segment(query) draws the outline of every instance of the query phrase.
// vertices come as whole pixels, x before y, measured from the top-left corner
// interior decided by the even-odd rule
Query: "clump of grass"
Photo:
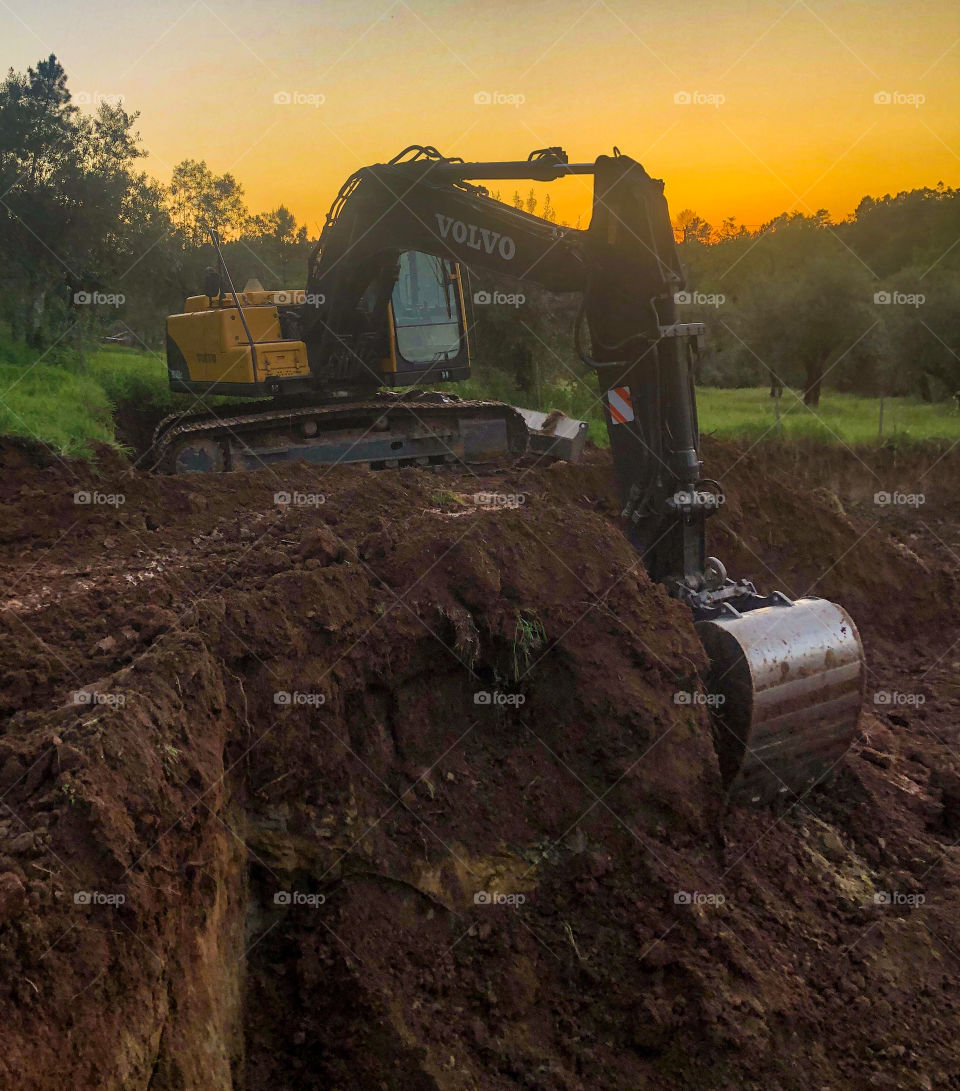
[[[451,491],[447,490],[436,490],[431,495],[431,502],[435,508],[446,511],[466,506],[461,498]]]
[[[161,354],[129,349],[112,347],[100,349],[88,355],[87,372],[104,390],[111,402],[115,405],[124,402],[173,410],[183,396],[179,396],[170,391],[165,357]]]
[[[541,621],[535,617],[518,614],[516,621],[512,647],[513,661],[513,680],[517,681],[528,671],[534,660],[534,655],[547,643],[547,634]]]

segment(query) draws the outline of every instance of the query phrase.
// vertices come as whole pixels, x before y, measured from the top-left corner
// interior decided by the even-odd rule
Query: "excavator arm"
[[[580,356],[598,372],[617,479],[624,496],[628,532],[654,579],[700,585],[705,567],[704,520],[716,503],[716,488],[701,481],[697,425],[689,343],[704,332],[699,324],[677,324],[674,297],[684,284],[662,184],[626,155],[602,156],[593,163],[570,164],[561,148],[537,150],[526,161],[478,163],[442,158],[433,148],[408,148],[389,163],[361,168],[342,187],[310,262],[301,330],[312,365],[336,375],[347,371],[378,386],[380,343],[357,318],[367,312],[359,302],[379,282],[382,300],[390,297],[400,252],[428,253],[455,264],[583,297],[576,336]],[[572,174],[594,176],[593,213],[587,230],[559,226],[491,198],[478,180],[550,181]]]

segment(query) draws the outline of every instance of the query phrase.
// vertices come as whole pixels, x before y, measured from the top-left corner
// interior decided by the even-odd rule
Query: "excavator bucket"
[[[814,598],[791,601],[781,597],[776,603],[698,623],[697,629],[711,662],[707,683],[715,741],[722,776],[730,799],[740,803],[766,803],[785,797],[801,796],[830,773],[849,748],[856,734],[865,679],[864,653],[856,627],[845,609],[827,600]]]
[[[589,427],[588,422],[568,417],[562,411],[556,410],[546,413],[535,410],[517,407],[527,426],[529,438],[529,450],[538,455],[545,455],[570,462],[578,462],[581,458],[588,434]]]

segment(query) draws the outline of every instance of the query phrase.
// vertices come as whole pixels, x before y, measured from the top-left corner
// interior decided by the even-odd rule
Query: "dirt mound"
[[[712,524],[712,543],[734,571],[772,588],[837,595],[860,622],[872,654],[870,692],[924,693],[925,702],[871,704],[861,739],[829,792],[817,791],[781,815],[724,807],[703,706],[691,700],[704,659],[687,612],[648,580],[620,533],[607,456],[594,453],[583,467],[523,465],[483,476],[298,467],[218,479],[151,478],[107,458],[95,469],[57,464],[22,446],[3,451],[0,643],[0,960],[0,1080],[5,1086],[418,1088],[940,1086],[960,1077],[955,1021],[960,927],[954,919],[960,806],[953,667],[932,660],[953,641],[957,583],[933,532],[952,548],[960,528],[947,506],[923,514],[900,509],[877,516],[828,476],[799,481],[783,452],[716,446],[707,453],[730,498]]]

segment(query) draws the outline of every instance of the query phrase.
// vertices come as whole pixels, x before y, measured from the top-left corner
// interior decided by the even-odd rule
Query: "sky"
[[[359,166],[387,160],[408,144],[428,144],[470,160],[524,159],[532,149],[560,144],[574,161],[589,161],[616,146],[664,180],[672,213],[689,207],[714,224],[729,216],[754,227],[785,211],[828,209],[837,220],[850,213],[863,196],[960,181],[960,6],[951,0],[857,2],[734,0],[669,5],[619,0],[331,0],[309,3],[192,0],[21,4],[0,0],[0,52],[5,65],[21,71],[52,51],[65,67],[72,92],[92,110],[98,96],[122,96],[127,110],[138,110],[147,171],[166,182],[175,163],[187,158],[204,159],[216,173],[231,172],[242,182],[252,212],[285,204],[315,234],[342,181]],[[546,186],[562,220],[587,225],[592,180],[576,176]],[[504,199],[517,187],[508,181],[501,186]]]

